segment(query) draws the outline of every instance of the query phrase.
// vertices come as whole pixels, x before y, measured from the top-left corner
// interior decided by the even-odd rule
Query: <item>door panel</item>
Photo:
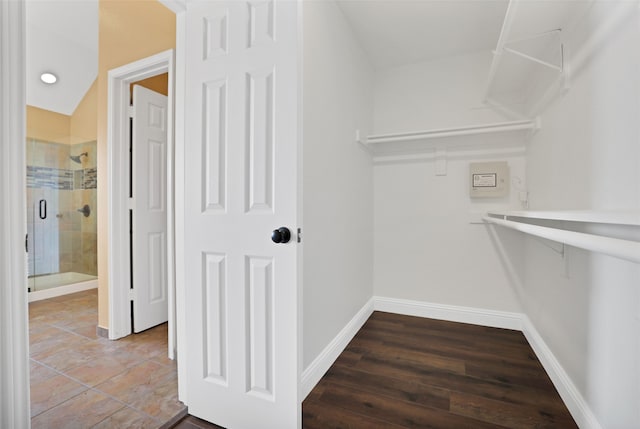
[[[213,212],[226,210],[226,153],[225,149],[226,143],[227,124],[225,119],[227,83],[224,78],[210,82],[205,82],[203,94],[204,104],[204,117],[209,118],[204,124],[203,152],[204,170],[206,175],[204,189],[205,193],[203,211]]]
[[[273,144],[274,114],[273,110],[274,92],[274,83],[273,69],[247,73],[248,101],[248,130],[249,134],[247,151],[249,155],[248,160],[249,164],[246,170],[249,176],[246,181],[248,188],[245,194],[249,197],[246,210],[250,212],[258,212],[262,211],[271,212],[273,208],[272,200],[273,190]]]
[[[133,329],[136,333],[168,321],[167,258],[167,212],[166,207],[167,181],[166,177],[167,135],[167,97],[134,84],[133,97],[134,102],[133,113],[133,196],[132,200],[133,212],[133,267],[134,310]]]
[[[253,394],[262,396],[266,399],[273,399],[273,351],[273,314],[274,310],[273,293],[273,259],[262,257],[246,257],[246,262],[249,280],[246,293],[249,304],[249,329],[247,333],[249,348],[249,380],[247,384],[247,391]]]
[[[286,245],[271,242],[271,231],[285,225],[294,231],[297,221],[298,106],[297,83],[297,3],[292,1],[187,2],[185,125],[185,256],[186,358],[177,363],[185,366],[189,413],[227,428],[293,428],[300,424],[300,408],[298,398],[298,330],[297,247],[295,237]]]
[[[226,337],[227,333],[226,318],[226,293],[225,256],[220,254],[204,254],[204,261],[205,275],[202,294],[206,319],[203,324],[204,340],[206,347],[203,363],[204,367],[203,375],[210,381],[228,387],[227,354],[228,356]]]

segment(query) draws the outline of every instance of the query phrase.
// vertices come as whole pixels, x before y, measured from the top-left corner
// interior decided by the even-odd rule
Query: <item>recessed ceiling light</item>
[[[46,73],[41,74],[40,78],[42,82],[46,83],[47,84],[54,84],[57,80],[57,76],[52,73],[48,72],[44,72]]]

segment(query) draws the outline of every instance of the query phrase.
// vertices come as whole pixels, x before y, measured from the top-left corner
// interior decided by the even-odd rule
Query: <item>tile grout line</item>
[[[35,415],[31,416],[32,419],[37,416],[42,414],[45,412],[62,405],[65,403],[90,390],[94,392],[102,395],[123,405],[123,406],[101,421],[105,420],[114,414],[126,407],[141,413],[157,422],[162,423],[160,419],[150,415],[141,410],[140,410],[112,395],[99,389],[95,386],[93,387],[67,374],[45,364],[33,359],[37,363],[81,385],[86,389],[62,402]],[[130,367],[115,376],[120,375],[134,367]],[[146,359],[137,364],[136,366],[150,360],[151,359]],[[104,380],[101,384],[109,380]]]
[[[145,416],[153,420],[157,423],[162,423],[159,419],[149,415],[149,414],[145,413],[142,411],[135,408],[130,405],[125,403],[123,407],[121,408],[120,408],[110,415],[106,417],[90,427],[90,429],[95,427],[101,423],[105,421],[117,413],[121,411],[126,408],[141,413]],[[123,401],[118,401],[121,402]]]
[[[101,382],[95,386],[91,386],[76,378],[45,363],[33,358],[29,358],[38,364],[86,388],[63,402],[52,407],[44,410],[30,417],[32,418],[36,417],[73,399],[89,390],[93,391],[116,401],[131,409],[132,409],[141,413],[157,422],[162,423],[160,419],[150,415],[141,410],[140,410],[112,395],[99,389],[98,386],[108,381],[108,379]],[[133,368],[146,362],[151,362],[164,367],[169,367],[168,365],[164,365],[158,362],[152,361],[152,359],[157,356],[154,356],[144,359],[138,362],[133,366],[126,369],[110,378],[113,378],[120,375]],[[116,412],[120,411],[123,408],[119,408]],[[54,377],[50,377],[46,379],[53,378]],[[75,367],[68,369],[74,369]],[[109,417],[108,415],[105,419]]]
[[[94,341],[97,339],[88,337],[73,331],[65,327],[58,326],[50,323],[46,323],[42,325],[46,325],[49,327],[55,328],[60,330],[83,338],[86,339]]]
[[[74,318],[80,317],[93,318],[97,312],[85,308],[95,306],[91,299],[83,301],[77,301],[72,303],[56,301],[58,310],[49,308],[45,305],[39,306],[38,315],[29,320],[30,326],[46,329],[51,329],[61,333],[74,335],[69,339],[76,338],[85,340],[77,343],[73,342],[69,347],[72,351],[77,347],[93,345],[99,346],[113,344],[113,350],[106,350],[104,356],[107,357],[110,352],[118,353],[118,349],[127,351],[131,345],[133,356],[139,359],[125,365],[123,370],[112,376],[99,382],[92,386],[69,374],[68,371],[83,367],[86,363],[80,362],[72,367],[60,370],[34,357],[29,356],[31,362],[49,371],[50,376],[44,376],[43,381],[59,376],[77,385],[82,390],[71,397],[32,416],[32,420],[45,413],[62,406],[77,398],[81,395],[85,395],[90,391],[108,400],[114,401],[114,405],[119,406],[114,412],[92,425],[93,427],[107,420],[115,414],[127,409],[161,427],[165,422],[162,416],[153,416],[129,403],[117,397],[102,390],[101,386],[116,377],[120,376],[145,363],[150,364],[158,369],[163,368],[168,371],[167,375],[176,373],[175,364],[171,361],[166,362],[166,354],[162,352],[167,347],[157,340],[166,336],[160,331],[149,336],[141,336],[138,343],[144,347],[139,348],[139,354],[134,352],[136,342],[118,344],[114,341],[105,341],[99,337],[89,337],[73,330],[74,328],[83,329],[93,326],[97,326],[97,322],[91,322],[82,326],[74,326]],[[61,317],[53,322],[47,321],[47,315],[53,312],[58,312],[61,308],[64,313]],[[181,410],[172,417],[173,420],[186,412],[186,407],[175,397],[176,402],[181,406]],[[49,339],[45,337],[33,345],[43,343]],[[45,359],[63,350],[44,355]],[[156,394],[155,388],[143,397]],[[166,380],[156,388],[164,387],[169,382]],[[100,359],[101,355],[97,355],[94,359]]]
[[[154,420],[160,423],[163,423],[160,419],[150,415],[143,411],[135,407],[131,404],[129,404],[115,397],[108,393],[98,389],[98,385],[99,386],[105,383],[109,380],[105,380],[91,389],[104,395],[124,404],[129,408],[133,410],[137,411]],[[112,379],[124,373],[137,366],[141,365],[146,362],[151,362],[163,366],[156,362],[151,360],[151,358],[148,358],[141,361],[132,367],[128,368],[124,371],[109,379]]]

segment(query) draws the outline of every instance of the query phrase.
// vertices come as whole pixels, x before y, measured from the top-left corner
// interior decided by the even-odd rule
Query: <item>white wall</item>
[[[595,253],[569,248],[564,259],[534,239],[527,238],[525,245],[526,268],[522,276],[524,309],[534,325],[584,398],[603,428],[625,428],[638,427],[640,413],[640,265]],[[614,33],[577,78],[572,81],[570,91],[546,110],[542,119],[543,127],[528,147],[527,168],[531,209],[640,209],[640,61],[638,55],[640,48],[639,16],[636,10],[623,25],[618,25]],[[612,232],[623,233],[638,240],[638,230],[612,228]],[[592,15],[589,22],[598,24],[599,15]]]
[[[369,130],[371,119],[373,71],[363,52],[355,41],[339,8],[332,2],[304,2],[304,9],[304,96],[303,247],[304,260],[303,323],[303,360],[305,368],[309,365],[372,296],[373,221],[373,180],[371,157],[355,141],[355,129]]]
[[[491,209],[518,209],[517,186],[512,186],[510,197],[487,200],[471,200],[467,186],[469,182],[468,163],[478,161],[508,161],[514,182],[525,186],[524,140],[509,138],[507,144],[497,148],[489,145],[497,137],[481,136],[469,142],[469,146],[448,150],[447,176],[435,176],[433,160],[375,165],[374,173],[374,295],[444,304],[516,312],[520,310],[508,271],[501,261],[500,252],[491,244],[495,239],[487,226],[470,224],[471,213],[481,213]],[[480,53],[390,69],[377,73],[374,106],[374,128],[377,133],[398,132],[505,121],[504,117],[486,108],[480,108],[491,58],[490,53]],[[520,240],[517,235],[501,232],[501,237],[510,242]],[[481,141],[484,149],[472,146]]]
[[[432,162],[375,166],[375,230],[374,295],[444,304],[514,312],[521,311],[508,274],[500,259],[500,254],[492,244],[491,230],[483,225],[470,224],[471,214],[493,209],[518,208],[514,191],[510,197],[491,203],[473,202],[468,195],[468,162],[487,160],[473,157],[449,160],[447,176],[435,176]],[[508,161],[512,174],[522,177],[524,172],[524,158],[516,155],[498,155],[490,159]],[[502,232],[508,240],[519,240],[510,234]]]
[[[480,124],[505,121],[504,117],[482,104],[492,57],[490,52],[477,53],[418,63],[380,71],[376,75],[375,88],[374,133],[378,134]]]

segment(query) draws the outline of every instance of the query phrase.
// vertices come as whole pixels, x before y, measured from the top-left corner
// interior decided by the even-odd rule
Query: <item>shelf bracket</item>
[[[542,65],[555,70],[562,73],[563,69],[563,54],[562,43],[561,46],[561,65],[559,66],[556,65],[537,58],[521,52],[511,48],[505,47],[503,49],[504,51],[520,57]]]
[[[501,59],[504,46],[507,42],[507,37],[511,30],[511,28],[516,12],[518,5],[518,0],[510,0],[508,4],[496,49],[494,52],[494,57],[490,67],[488,79],[483,99],[485,100],[489,97]]]
[[[532,238],[561,256],[563,259],[565,256],[565,244],[563,243],[554,242],[554,241],[534,236],[532,236]]]
[[[513,39],[506,42],[504,43],[507,44],[512,44],[535,39],[544,37],[557,33],[561,32],[563,30],[560,28],[556,28],[558,29],[554,29],[540,33],[523,37],[517,39]]]
[[[565,254],[565,243],[561,242],[557,242],[549,239],[532,235],[531,237],[546,247],[547,247],[560,255],[564,258]],[[502,218],[505,221],[511,221],[507,215],[503,215]]]
[[[501,102],[490,97],[486,97],[485,104],[494,109],[498,111],[509,118],[517,120],[525,120],[529,118],[509,107],[505,104]]]

